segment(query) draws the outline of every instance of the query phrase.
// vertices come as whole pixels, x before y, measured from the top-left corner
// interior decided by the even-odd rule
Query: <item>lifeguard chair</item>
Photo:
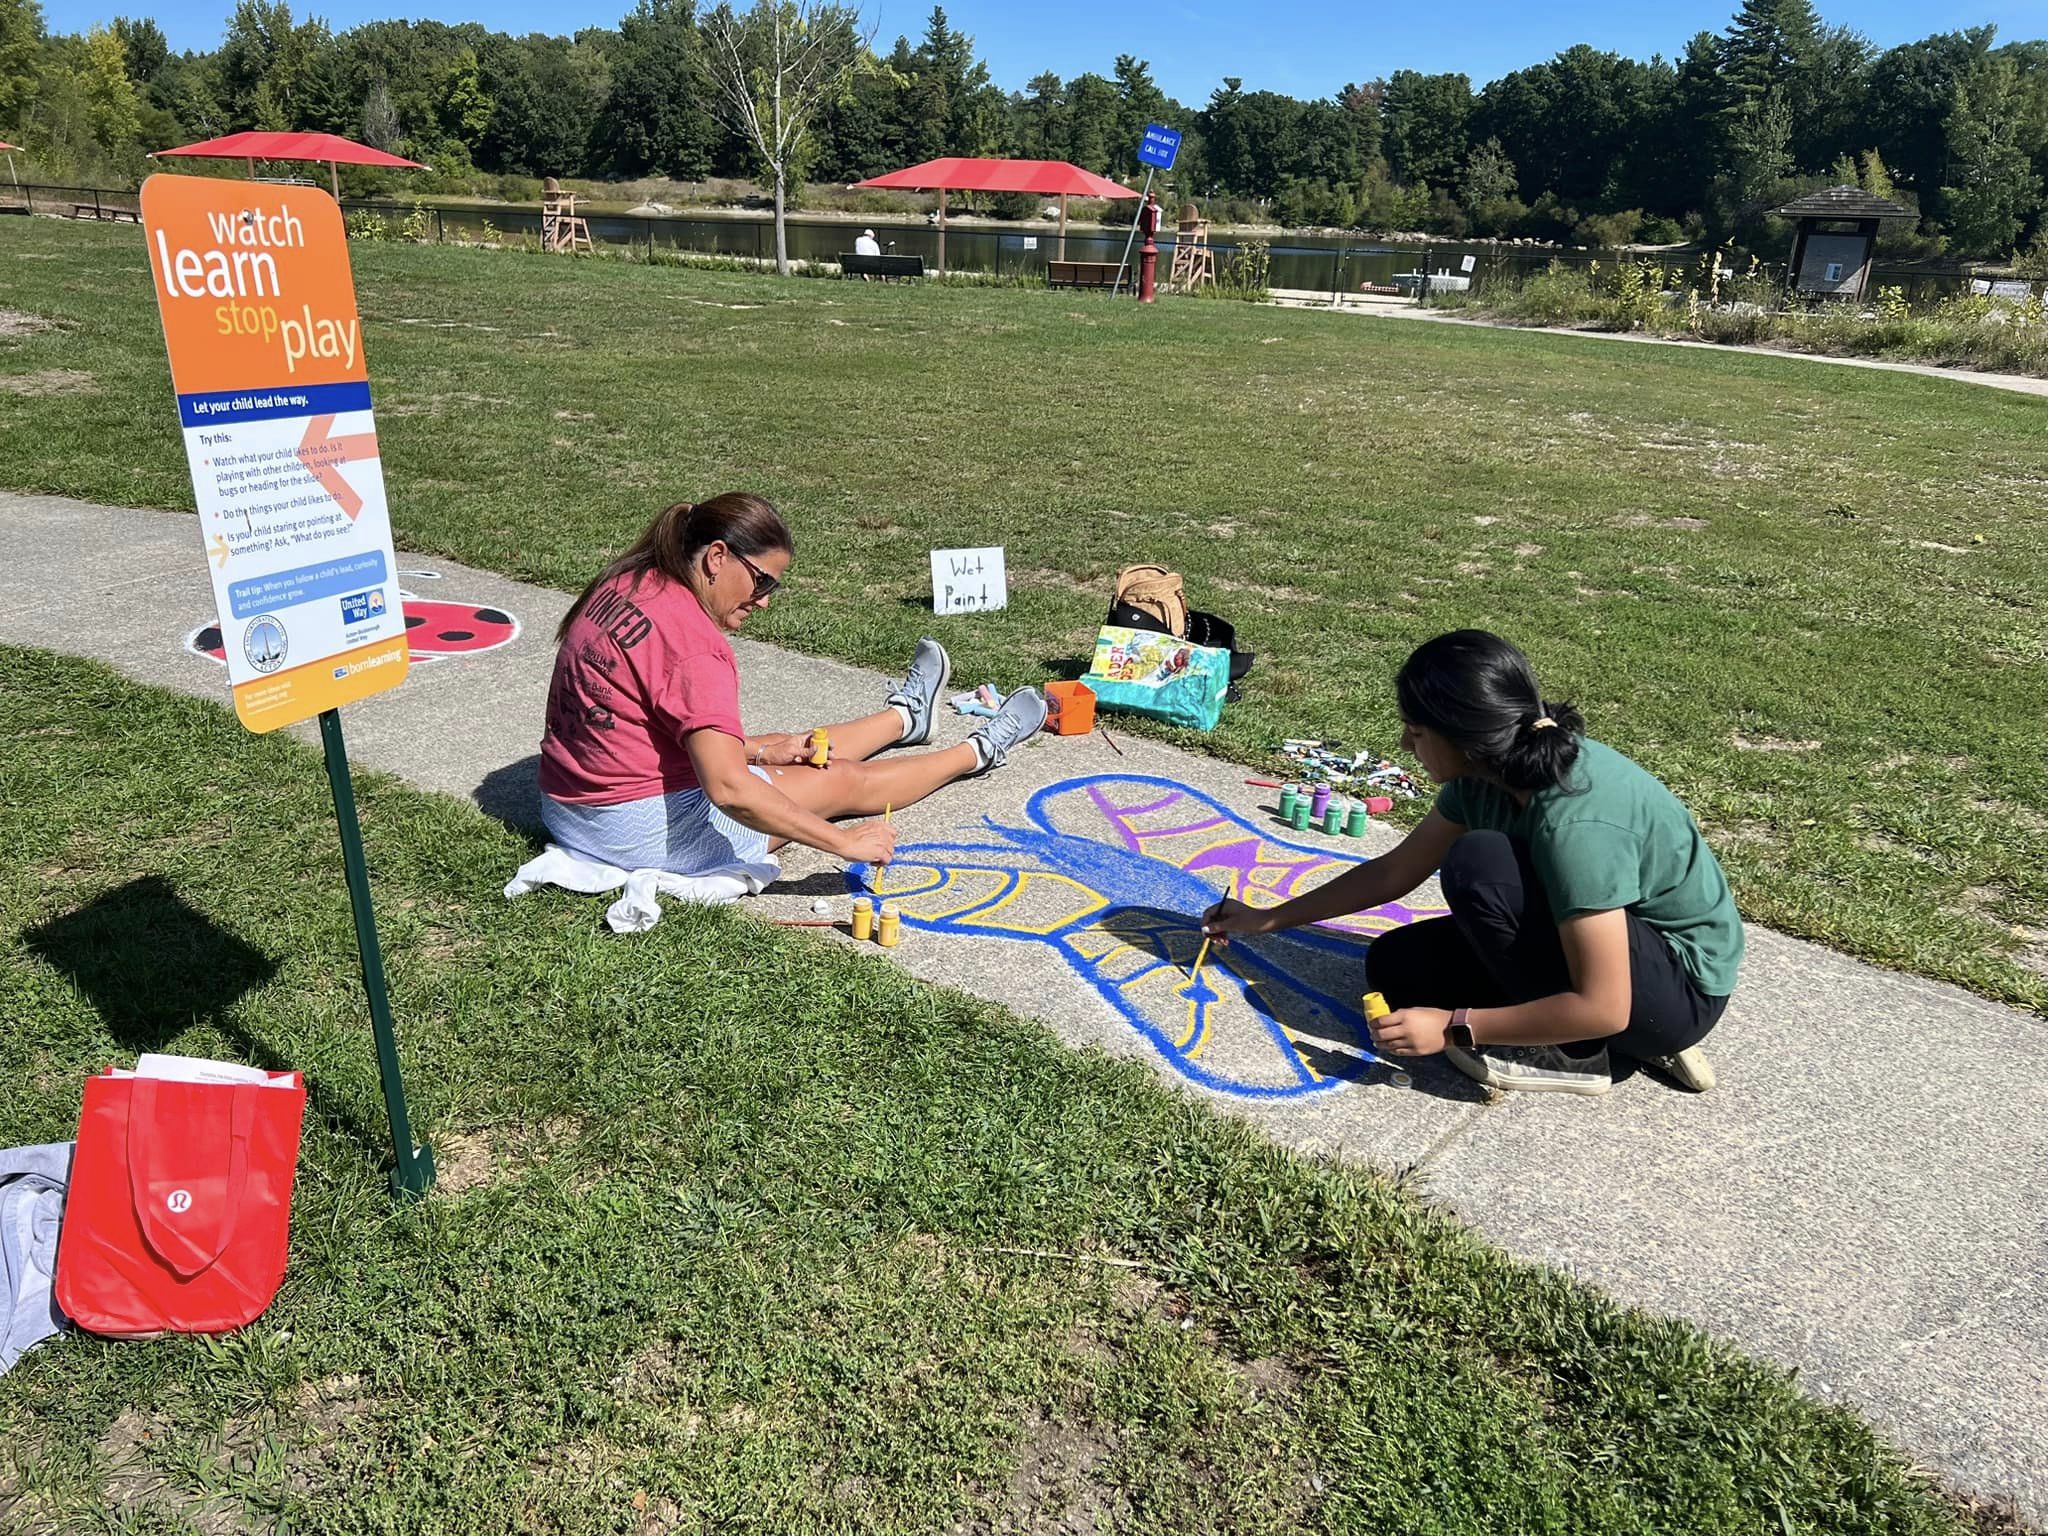
[[[1183,205],[1180,211],[1172,266],[1168,286],[1171,291],[1190,292],[1203,283],[1215,284],[1214,253],[1208,241],[1208,222],[1200,216],[1197,207],[1190,203]]]
[[[544,180],[541,225],[542,250],[552,253],[590,251],[594,249],[585,218],[575,212],[577,200],[575,194],[563,190],[557,178],[549,177]]]

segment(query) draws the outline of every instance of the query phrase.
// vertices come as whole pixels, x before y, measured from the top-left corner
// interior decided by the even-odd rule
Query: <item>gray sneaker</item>
[[[1593,1095],[1605,1094],[1612,1086],[1609,1057],[1605,1047],[1588,1057],[1574,1057],[1555,1045],[1530,1046],[1480,1045],[1470,1051],[1447,1043],[1444,1056],[1461,1072],[1486,1086],[1502,1090],[1548,1091]]]
[[[1036,734],[1047,721],[1047,706],[1039,689],[1026,687],[1011,693],[987,724],[970,737],[981,760],[977,773],[984,773],[1005,763],[1010,750]]]
[[[1712,1064],[1697,1045],[1672,1055],[1641,1058],[1643,1064],[1679,1086],[1693,1093],[1706,1093],[1716,1086],[1717,1078]]]
[[[951,678],[951,665],[948,653],[936,640],[927,637],[920,640],[903,683],[888,696],[887,705],[901,707],[909,715],[909,726],[898,745],[921,746],[929,740],[937,701]]]

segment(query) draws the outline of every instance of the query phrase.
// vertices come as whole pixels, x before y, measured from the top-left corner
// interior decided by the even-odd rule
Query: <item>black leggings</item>
[[[1573,987],[1558,930],[1525,844],[1490,830],[1461,835],[1445,858],[1438,876],[1451,916],[1409,924],[1377,936],[1367,951],[1368,982],[1395,1009],[1413,1006],[1446,1008],[1511,1006],[1566,991]],[[1633,910],[1627,912],[1632,1000],[1628,1028],[1601,1043],[1638,1058],[1671,1055],[1702,1040],[1720,1019],[1728,999],[1702,995],[1668,942]]]

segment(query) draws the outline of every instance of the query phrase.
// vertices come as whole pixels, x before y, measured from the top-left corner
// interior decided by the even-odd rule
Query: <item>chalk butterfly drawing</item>
[[[1202,975],[1191,983],[1188,972],[1201,942],[1198,914],[1224,892],[1254,907],[1270,907],[1363,861],[1274,838],[1205,794],[1162,777],[1103,774],[1067,780],[1038,791],[1026,805],[1026,826],[1006,826],[984,817],[985,838],[901,845],[879,888],[915,930],[1048,945],[1184,1076],[1209,1088],[1247,1097],[1278,1098],[1323,1092],[1363,1078],[1375,1063],[1361,1013],[1365,945],[1377,933],[1446,911],[1440,904],[1394,903],[1313,927],[1211,947]],[[851,889],[873,888],[867,865],[847,871]]]

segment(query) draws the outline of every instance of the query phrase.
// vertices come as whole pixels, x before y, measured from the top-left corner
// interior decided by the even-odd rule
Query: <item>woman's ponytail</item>
[[[1409,657],[1397,679],[1397,696],[1405,720],[1435,730],[1512,790],[1528,792],[1564,785],[1578,756],[1586,723],[1571,703],[1543,699],[1527,656],[1504,639],[1483,630],[1460,630],[1428,640]]]
[[[618,576],[629,575],[634,585],[649,570],[658,570],[677,582],[685,581],[699,554],[713,543],[723,543],[738,554],[757,560],[773,552],[793,551],[793,539],[785,522],[770,501],[750,493],[728,491],[701,503],[677,502],[656,515],[631,548],[599,573],[565,615],[557,631],[557,642],[566,637],[570,627],[597,589]]]

